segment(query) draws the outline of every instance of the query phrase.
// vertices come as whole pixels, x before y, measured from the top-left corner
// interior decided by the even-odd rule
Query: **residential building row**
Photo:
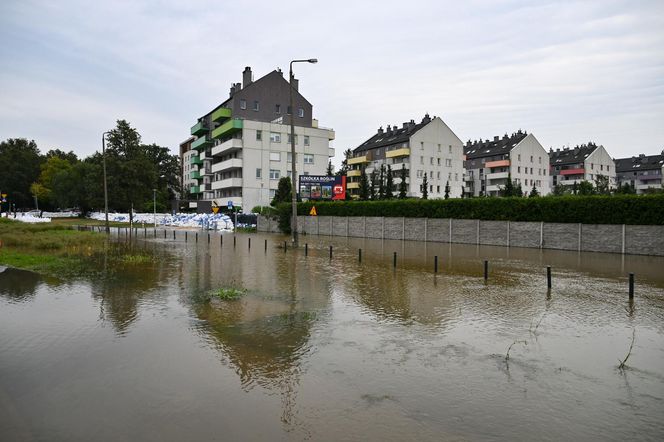
[[[405,178],[408,197],[421,197],[426,176],[428,198],[443,198],[449,187],[449,197],[498,196],[509,178],[527,194],[534,188],[540,196],[549,194],[556,185],[573,186],[583,181],[594,182],[598,176],[606,176],[611,189],[628,182],[641,194],[651,187],[661,187],[664,170],[664,154],[613,160],[603,146],[590,143],[570,148],[546,150],[533,134],[522,130],[489,139],[463,142],[441,118],[426,114],[421,120],[404,122],[400,127],[391,125],[381,126],[353,151],[347,162],[347,191],[354,199],[359,196],[362,174],[379,173],[381,166],[392,169],[394,192],[401,188],[401,180]],[[325,175],[329,160],[336,154],[331,142],[335,139],[334,129],[320,127],[313,115],[313,106],[299,91],[299,81],[293,80],[293,110],[290,106],[290,85],[279,69],[275,70],[255,81],[250,66],[242,72],[242,83],[233,83],[226,100],[197,119],[191,130],[191,136],[180,144],[180,155],[182,162],[182,184],[188,196],[190,206],[207,209],[211,206],[226,206],[229,202],[248,211],[255,206],[269,205],[275,194],[280,177],[291,177],[292,169],[290,124],[293,119],[296,153],[296,170],[298,175]]]

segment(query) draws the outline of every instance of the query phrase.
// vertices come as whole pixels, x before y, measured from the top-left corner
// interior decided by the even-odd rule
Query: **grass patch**
[[[148,255],[142,254],[125,254],[120,257],[120,261],[125,264],[143,264],[153,262],[153,257]]]
[[[224,300],[235,300],[241,297],[246,294],[247,291],[248,290],[234,287],[221,287],[223,288],[216,289],[209,292],[210,297],[219,299]]]
[[[247,233],[252,233],[257,232],[257,228],[255,227],[236,227],[236,232]]]

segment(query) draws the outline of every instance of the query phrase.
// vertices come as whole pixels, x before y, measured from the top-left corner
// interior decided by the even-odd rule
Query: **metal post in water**
[[[634,297],[634,273],[629,273],[629,298],[631,301]]]
[[[177,231],[173,230],[173,239],[175,242],[176,238],[176,232]]]
[[[252,248],[251,247],[251,237],[249,237],[248,240],[248,249]]]
[[[185,242],[189,241],[188,240],[188,233],[189,232],[185,231]]]
[[[331,244],[329,247],[329,257],[331,261],[333,254],[333,247]]]
[[[552,287],[552,281],[551,270],[551,266],[547,266],[547,285],[548,289],[551,289]]]
[[[266,253],[267,251],[267,239],[265,239],[264,242],[264,249]]]
[[[198,232],[195,232],[195,240],[197,243],[198,239]]]
[[[362,263],[362,249],[360,249],[362,248],[358,249],[358,262]]]
[[[485,281],[488,280],[488,260],[484,260],[484,277]]]
[[[437,273],[438,271],[438,255],[434,256],[434,273]]]
[[[308,243],[305,243],[305,257],[308,256]]]
[[[234,236],[233,239],[233,245],[235,248],[236,244],[236,236]]]
[[[165,240],[167,236],[167,232],[165,229],[164,231],[164,238]]]
[[[393,252],[393,267],[396,268],[397,260],[397,252]]]
[[[209,245],[210,241],[210,233],[208,233],[207,236],[208,241],[207,241]]]
[[[287,248],[287,243],[288,242],[284,241],[284,252],[286,252]]]

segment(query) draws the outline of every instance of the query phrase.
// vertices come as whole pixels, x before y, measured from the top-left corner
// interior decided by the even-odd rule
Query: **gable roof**
[[[587,157],[595,151],[599,147],[594,142],[590,142],[586,144],[579,145],[573,148],[567,148],[554,150],[550,149],[549,153],[550,161],[550,165],[562,165],[583,163]]]
[[[427,113],[420,123],[416,124],[413,119],[403,124],[402,128],[394,126],[387,125],[387,129],[384,130],[381,126],[376,133],[363,143],[353,150],[353,153],[358,153],[385,146],[407,142],[411,136],[431,122],[432,120]]]
[[[653,155],[647,156],[643,154],[636,156],[614,160],[616,165],[616,172],[628,172],[640,170],[644,170],[661,169],[664,165],[664,151],[659,155]]]
[[[508,153],[528,135],[526,131],[520,130],[509,136],[506,133],[502,138],[497,136],[492,141],[479,139],[473,142],[469,140],[464,147],[464,154],[466,155],[466,159],[473,159],[499,155]]]

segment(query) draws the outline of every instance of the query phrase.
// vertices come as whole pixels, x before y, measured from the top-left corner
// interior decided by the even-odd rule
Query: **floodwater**
[[[0,441],[36,441],[329,440],[483,440],[664,440],[664,258],[476,246],[303,236],[309,251],[283,249],[284,236],[251,234],[221,236],[201,233],[197,243],[179,231],[176,239],[140,239],[132,246],[156,257],[152,261],[122,266],[105,278],[60,280],[12,269],[0,272]],[[247,293],[239,300],[205,302],[208,291],[229,286],[246,288]],[[627,273],[636,273],[635,299],[629,303]],[[546,265],[552,266],[553,288],[547,291]],[[633,347],[624,369],[617,368],[628,352],[634,336]],[[483,279],[483,260],[489,260],[488,281]],[[434,255],[439,257],[438,273],[434,275]]]

